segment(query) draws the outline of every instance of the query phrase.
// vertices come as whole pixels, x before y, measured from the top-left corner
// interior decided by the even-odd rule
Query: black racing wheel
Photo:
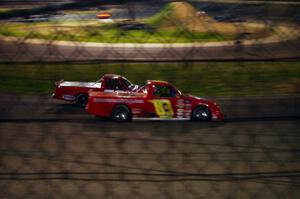
[[[87,104],[88,99],[88,95],[86,94],[79,94],[76,98],[76,104],[83,107]]]
[[[195,121],[211,121],[212,119],[212,114],[209,108],[205,106],[199,106],[195,108],[192,112],[191,119]]]
[[[114,121],[122,122],[131,121],[132,117],[131,113],[129,109],[126,105],[118,105],[113,109],[111,117]]]

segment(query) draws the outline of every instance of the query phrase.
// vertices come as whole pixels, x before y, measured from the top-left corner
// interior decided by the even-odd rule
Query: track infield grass
[[[96,81],[103,75],[107,73],[122,74],[135,84],[143,85],[147,79],[165,80],[171,83],[184,93],[189,93],[200,96],[261,96],[284,95],[296,95],[300,94],[300,62],[224,62],[202,62],[200,63],[106,63],[100,64],[90,63],[76,63],[26,64],[0,64],[0,77],[1,81],[0,88],[0,92],[39,95],[49,95],[53,92],[55,82],[62,79],[73,81]]]

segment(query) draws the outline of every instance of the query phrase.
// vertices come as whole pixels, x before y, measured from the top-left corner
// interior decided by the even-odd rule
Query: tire
[[[199,106],[197,107],[192,111],[191,120],[196,121],[211,121],[212,119],[212,114],[209,108],[205,106]]]
[[[118,122],[127,122],[132,120],[132,115],[130,109],[125,105],[117,105],[113,110],[112,112],[111,119]]]
[[[88,99],[88,95],[86,94],[79,94],[76,98],[76,104],[83,107],[86,106]]]

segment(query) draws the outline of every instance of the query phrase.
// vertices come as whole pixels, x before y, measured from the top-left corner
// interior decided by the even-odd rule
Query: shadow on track
[[[71,104],[56,104],[56,105],[45,110],[44,114],[63,114],[61,115],[68,114],[86,114],[85,109],[75,104],[69,103]]]
[[[262,117],[248,117],[232,118],[228,118],[224,121],[212,121],[208,122],[204,121],[203,122],[199,121],[199,122],[192,121],[164,120],[154,120],[156,121],[144,119],[146,120],[135,120],[131,122],[121,123],[116,122],[109,119],[93,117],[91,116],[92,117],[72,118],[59,117],[45,118],[16,118],[0,119],[0,123],[36,123],[57,122],[72,123],[76,122],[85,123],[100,123],[105,124],[103,123],[125,124],[146,123],[151,124],[175,124],[173,123],[182,124],[209,124],[220,125],[228,123],[235,123],[252,122],[283,121],[287,121],[300,120],[300,116],[276,116]]]

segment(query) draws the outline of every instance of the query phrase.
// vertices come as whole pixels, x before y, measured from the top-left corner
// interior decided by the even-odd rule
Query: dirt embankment
[[[161,12],[157,14],[156,18],[155,23],[160,28],[178,28],[185,29],[190,31],[199,32],[206,32],[216,33],[222,35],[227,35],[237,37],[241,35],[245,35],[249,38],[255,38],[268,36],[271,32],[271,29],[266,24],[252,23],[239,23],[221,22],[217,21],[208,15],[203,11],[199,11],[194,8],[191,4],[184,2],[174,2],[167,5]]]

